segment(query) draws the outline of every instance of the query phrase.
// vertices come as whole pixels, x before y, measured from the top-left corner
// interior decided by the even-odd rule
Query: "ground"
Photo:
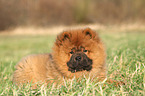
[[[60,86],[55,87],[51,84],[50,83],[47,87],[43,86],[35,90],[31,90],[30,85],[24,85],[23,87],[19,87],[15,86],[12,82],[12,74],[15,70],[14,67],[19,60],[24,56],[29,55],[27,54],[41,53],[45,53],[50,52],[56,36],[55,34],[39,35],[27,35],[29,34],[21,35],[23,34],[12,35],[4,34],[0,35],[0,95],[111,95],[109,96],[116,95],[126,95],[143,96],[143,92],[145,91],[144,87],[145,83],[143,83],[143,81],[145,82],[145,77],[144,73],[145,67],[145,34],[144,29],[140,30],[136,29],[131,31],[127,30],[124,30],[120,31],[120,29],[116,30],[115,28],[116,32],[108,32],[107,30],[103,30],[103,31],[97,29],[106,47],[107,56],[108,78],[112,78],[116,80],[120,80],[125,82],[126,84],[127,85],[117,87],[113,86],[113,84],[110,85],[105,82],[100,82],[96,83],[92,82],[88,79],[82,79],[79,83],[74,80],[68,82],[64,81],[66,83],[64,86],[58,85]]]

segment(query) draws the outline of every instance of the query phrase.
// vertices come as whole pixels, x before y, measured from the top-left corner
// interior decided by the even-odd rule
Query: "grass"
[[[105,82],[100,82],[96,83],[92,82],[88,79],[84,78],[80,81],[78,82],[77,83],[75,79],[70,81],[65,81],[65,85],[63,86],[59,85],[55,88],[52,83],[47,86],[48,87],[42,86],[35,90],[31,90],[30,85],[25,85],[22,87],[15,86],[12,82],[12,75],[14,71],[14,67],[19,60],[24,56],[29,55],[27,54],[42,53],[51,52],[51,48],[53,45],[55,38],[55,36],[48,35],[44,36],[16,36],[0,35],[0,95],[12,95],[16,96],[27,95],[40,95],[44,96],[51,95],[68,95],[66,96],[73,95],[71,96],[76,95],[74,96],[81,95],[98,95],[96,96],[105,95],[109,96],[116,95],[120,95],[139,96],[143,96],[145,89],[144,87],[145,83],[145,33],[138,33],[137,31],[133,33],[123,31],[125,32],[119,33],[121,32],[115,33],[99,33],[102,38],[106,46],[107,58],[108,74],[108,78],[112,78],[116,80],[121,80],[127,83],[125,84],[127,85],[116,87],[112,85],[114,84],[108,84]],[[105,84],[107,86],[102,86]],[[144,84],[143,81],[143,77],[144,79]]]

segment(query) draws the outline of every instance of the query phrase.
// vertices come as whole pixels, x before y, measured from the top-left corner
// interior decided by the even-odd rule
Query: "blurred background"
[[[0,0],[0,32],[7,32],[3,30],[16,28],[21,26],[26,27],[32,27],[30,26],[37,27],[49,27],[61,25],[62,26],[70,26],[80,24],[85,24],[83,25],[90,24],[113,25],[131,24],[131,25],[135,24],[139,24],[143,26],[143,25],[145,21],[145,0]]]

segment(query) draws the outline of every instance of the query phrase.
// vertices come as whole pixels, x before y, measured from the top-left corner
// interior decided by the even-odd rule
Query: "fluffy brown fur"
[[[63,33],[59,34],[53,47],[53,51],[49,54],[45,54],[31,55],[22,59],[16,66],[16,70],[14,73],[13,78],[13,82],[17,84],[21,84],[29,82],[36,83],[47,82],[45,83],[53,82],[57,82],[63,79],[63,78],[68,79],[70,79],[74,77],[78,78],[85,75],[85,76],[89,76],[93,79],[94,78],[100,80],[104,79],[106,76],[106,71],[107,73],[105,61],[106,57],[104,47],[97,33],[90,29],[91,28],[85,28],[87,29],[83,29],[64,31]],[[73,62],[78,62],[75,68],[73,67],[74,68],[70,67],[75,65],[72,64],[76,64]],[[81,61],[85,62],[86,65],[82,65]],[[80,58],[76,59],[78,54],[79,54]],[[86,64],[90,61],[89,60],[91,61],[89,65]],[[88,65],[89,67],[91,68],[87,69]]]

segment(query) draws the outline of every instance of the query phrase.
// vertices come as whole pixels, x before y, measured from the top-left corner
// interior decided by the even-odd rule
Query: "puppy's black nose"
[[[81,61],[82,57],[81,59],[81,56],[78,56],[74,59],[77,61]]]

